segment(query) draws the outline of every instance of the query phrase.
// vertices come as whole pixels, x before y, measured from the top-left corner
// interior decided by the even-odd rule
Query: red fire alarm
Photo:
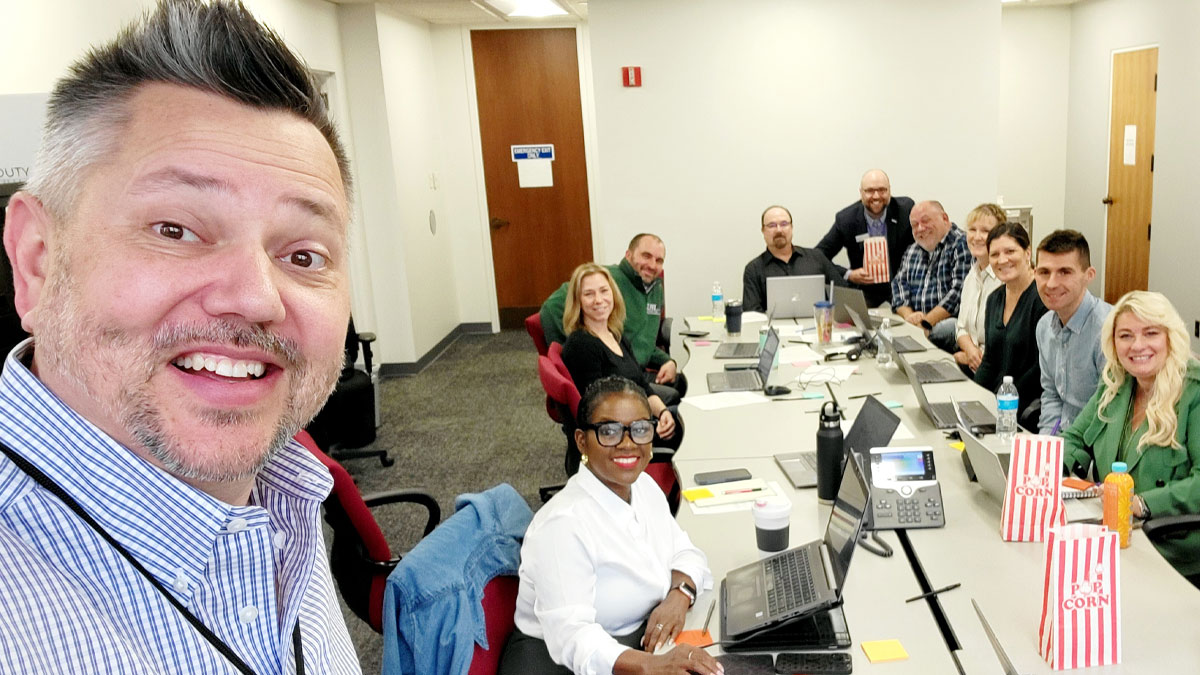
[[[634,66],[622,67],[622,73],[623,85],[626,87],[640,87],[642,84],[641,67]]]

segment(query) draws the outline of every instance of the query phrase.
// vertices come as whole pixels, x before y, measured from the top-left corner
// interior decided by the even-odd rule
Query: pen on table
[[[712,618],[716,602],[715,598],[710,604],[703,627],[702,632],[707,632]]]
[[[761,491],[765,489],[760,487],[754,488],[748,488],[735,490],[731,490],[723,492],[724,495],[742,494]]]
[[[854,399],[865,398],[869,396],[875,396],[882,395],[882,392],[872,392],[866,393],[853,395],[846,397],[849,399]]]
[[[942,588],[933,590],[905,600],[906,604],[907,603],[934,596],[947,591],[955,589],[961,586],[961,583],[955,583]]]

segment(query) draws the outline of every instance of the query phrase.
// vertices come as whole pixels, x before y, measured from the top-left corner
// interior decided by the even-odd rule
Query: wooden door
[[[1108,212],[1104,275],[1105,299],[1112,304],[1127,291],[1147,289],[1150,246],[1157,77],[1157,47],[1114,54],[1112,72],[1112,98],[1108,187]]]
[[[520,327],[523,317],[537,310],[546,297],[569,277],[573,268],[593,258],[575,29],[554,29],[473,30],[471,36],[493,260],[501,327]],[[512,159],[511,145],[554,144],[552,187],[519,187],[517,165]]]

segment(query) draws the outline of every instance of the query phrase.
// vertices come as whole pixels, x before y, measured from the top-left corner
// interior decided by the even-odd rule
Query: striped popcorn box
[[[1118,533],[1100,525],[1073,524],[1061,527],[1053,527],[1047,532],[1041,616],[1039,626],[1039,652],[1053,669],[1058,670],[1117,664],[1121,662],[1120,565]]]
[[[1013,440],[1008,478],[1001,520],[1001,536],[1004,541],[1043,541],[1048,528],[1065,524],[1065,509],[1060,497],[1063,449],[1063,438],[1052,436],[1017,434]]]
[[[864,261],[863,266],[865,270],[871,277],[871,283],[885,283],[890,281],[888,250],[886,237],[880,236],[876,237],[870,237],[864,240]]]

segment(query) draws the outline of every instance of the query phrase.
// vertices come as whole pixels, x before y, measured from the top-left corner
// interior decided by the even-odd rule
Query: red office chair
[[[482,603],[485,619],[485,630],[489,648],[485,650],[477,642],[474,647],[473,658],[467,675],[496,675],[505,644],[515,627],[515,608],[519,585],[518,576],[499,576],[494,578],[485,586]]]
[[[423,490],[401,489],[363,497],[346,469],[322,451],[308,433],[302,430],[294,437],[329,469],[334,481],[334,487],[324,504],[326,520],[334,531],[330,557],[331,571],[347,606],[378,633],[382,630],[383,594],[387,578],[402,556],[394,555],[370,510],[378,506],[403,502],[419,504],[427,510],[428,516],[422,536],[429,534],[441,520],[440,509],[435,499]]]
[[[545,356],[548,351],[548,347],[543,330],[539,313],[535,313],[525,318],[524,323],[527,331],[532,339],[537,350],[540,356]]]

